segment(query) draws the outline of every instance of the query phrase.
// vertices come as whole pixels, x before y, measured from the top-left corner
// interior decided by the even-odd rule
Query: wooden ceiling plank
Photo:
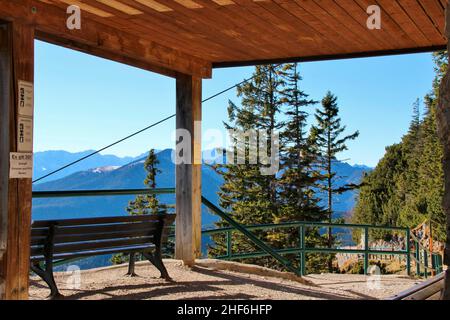
[[[106,5],[113,8],[117,10],[125,13],[131,15],[136,15],[143,14],[143,12],[132,7],[124,4],[118,1],[114,0],[94,0],[96,1]]]
[[[444,11],[446,9],[448,4],[448,0],[440,0],[441,7]]]
[[[382,37],[377,37],[378,34],[373,32],[368,31],[366,24],[366,17],[362,18],[359,22],[333,0],[322,0],[317,3],[322,9],[326,11],[331,15],[342,25],[344,25],[352,32],[357,36],[363,39],[365,44],[369,45],[372,44],[377,50],[381,50],[389,47],[389,43],[385,41]]]
[[[150,8],[159,12],[166,12],[173,11],[172,9],[166,6],[160,2],[153,0],[134,0],[137,2]]]
[[[265,46],[265,50],[270,55],[276,56],[278,52],[270,52],[274,46],[279,53],[278,56],[282,56],[298,54],[298,47],[292,48],[293,37],[290,37],[284,41],[280,41],[281,37],[279,32],[266,22],[245,7],[240,6],[233,2],[233,5],[229,5],[225,7],[220,7],[220,13],[226,16],[228,20],[232,21],[237,24],[243,30],[252,30],[252,37],[259,40],[261,46]],[[214,4],[209,0],[196,0],[206,6],[214,6]],[[305,33],[302,30],[298,30],[297,36],[300,36]],[[302,48],[306,51],[316,50],[313,48]]]
[[[333,43],[322,37],[311,27],[307,24],[302,22],[296,17],[301,24],[294,33],[290,32],[288,33],[288,37],[289,36],[300,43],[294,48],[297,55],[300,50],[304,51],[313,50],[313,52],[322,52],[332,50],[335,46]],[[249,3],[244,0],[232,0],[239,4],[240,10],[247,10],[248,12],[252,12],[254,16],[252,20],[265,24],[273,18],[271,13],[268,17],[265,13],[266,9],[262,8],[255,3]],[[279,34],[281,30],[281,32],[285,33],[287,32],[282,30],[274,28],[277,25],[272,22],[271,28]],[[296,37],[292,35],[298,34],[299,35]],[[308,46],[304,45],[308,42]],[[335,45],[339,47],[338,43]]]
[[[115,55],[120,59],[128,58],[144,62],[149,65],[155,65],[162,68],[206,78],[211,77],[211,63],[207,61],[159,44],[155,42],[142,39],[135,35],[123,32],[112,27],[86,18],[83,19],[83,26],[81,30],[67,30],[66,25],[67,15],[66,11],[54,6],[34,0],[17,0],[12,3],[8,1],[2,3],[0,7],[0,18],[8,20],[22,20],[35,25],[36,31],[46,35],[55,37],[54,42],[56,42],[60,39],[65,39],[86,48],[90,47],[109,52],[111,56]],[[52,42],[52,39],[42,39],[46,41]]]
[[[443,32],[444,32],[445,26],[445,21],[444,12],[442,9],[440,2],[437,0],[417,0],[420,4],[424,9],[424,10],[429,16],[437,27],[437,28]]]
[[[339,51],[345,52],[349,52],[351,49],[348,42],[340,36],[336,37],[331,37],[328,35],[326,35],[327,27],[322,24],[324,23],[317,20],[317,19],[303,8],[299,6],[295,1],[286,1],[284,2],[280,2],[279,4],[284,10],[289,12],[293,15],[300,25],[300,29],[301,28],[308,30],[308,34],[314,35],[315,39],[318,39],[318,43],[323,43],[322,45],[327,47],[327,52],[333,53]]]
[[[379,51],[373,51],[349,53],[341,53],[325,55],[323,54],[315,56],[301,56],[285,58],[271,59],[264,59],[252,61],[233,61],[213,62],[213,68],[224,68],[235,67],[250,66],[264,64],[293,63],[295,62],[301,63],[334,60],[352,59],[361,58],[366,58],[383,56],[400,55],[419,53],[426,53],[444,50],[446,50],[447,46],[442,44],[437,46],[416,48],[417,47],[394,49],[390,49]]]
[[[280,44],[278,36],[272,33],[273,30],[268,29],[266,25],[256,25],[246,20],[245,15],[234,2],[225,6],[209,0],[196,0],[199,4],[203,5],[204,9],[205,15],[209,16],[215,21],[220,21],[222,26],[230,33],[234,34],[242,38],[242,41],[249,41],[261,51],[265,54],[281,55],[290,53],[284,44]],[[264,32],[264,37],[261,37],[261,32]]]
[[[78,0],[59,0],[62,2],[66,4],[66,6],[69,5],[75,5],[79,7],[81,9],[94,15],[96,15],[105,18],[111,17],[114,16],[110,13],[106,11],[101,10],[88,4]],[[51,1],[44,1],[47,3],[51,3]]]
[[[192,41],[192,39],[184,38],[180,33],[176,33],[173,24],[170,26],[174,29],[162,28],[154,28],[155,23],[150,23],[140,20],[140,24],[134,22],[133,18],[121,12],[100,3],[95,4],[95,8],[99,9],[100,8],[111,14],[115,15],[113,19],[107,19],[109,20],[104,22],[125,32],[130,32],[134,34],[138,31],[142,37],[148,40],[165,43],[175,49],[182,51],[186,48],[191,49],[190,53],[199,56],[206,53],[204,49],[206,44],[202,45]],[[220,53],[223,47],[218,47],[211,43],[209,49],[212,51],[215,50]],[[64,6],[57,0],[55,4],[64,10]],[[209,56],[204,58],[210,60]]]
[[[123,2],[136,7],[145,12],[145,15],[134,17],[130,20],[141,25],[145,28],[155,25],[162,32],[168,32],[174,35],[180,36],[189,34],[190,38],[186,38],[186,42],[194,44],[199,44],[199,49],[202,50],[205,55],[213,50],[217,53],[215,57],[221,54],[225,54],[233,58],[243,57],[248,53],[243,50],[238,49],[234,50],[232,49],[228,40],[218,37],[213,34],[208,39],[206,31],[210,32],[212,30],[207,26],[203,26],[203,31],[197,27],[197,24],[192,18],[186,17],[172,9],[171,11],[163,13],[147,8],[143,5],[137,3],[132,0],[120,0]],[[165,5],[170,8],[169,3],[165,1]],[[186,48],[191,48],[188,44]],[[158,30],[153,31],[158,33]],[[210,59],[211,57],[206,56]]]
[[[425,36],[419,28],[415,24],[410,18],[403,10],[396,0],[378,0],[378,2],[382,7],[389,15],[400,27],[418,46],[430,46],[433,44]]]
[[[437,44],[442,43],[445,39],[444,35],[438,29],[431,19],[423,10],[416,0],[398,0],[399,4],[412,20],[414,20],[417,27],[421,29],[426,36],[433,44]]]
[[[358,4],[347,0],[334,0],[336,4],[350,15],[367,31],[374,37],[375,37],[387,44],[386,48],[390,48],[398,45],[395,40],[389,33],[385,32],[383,34],[381,30],[367,30],[367,23],[368,15],[366,11],[361,8]]]
[[[312,16],[323,26],[322,30],[323,34],[327,34],[329,38],[333,38],[338,39],[341,43],[345,43],[348,47],[358,51],[363,51],[365,47],[363,42],[344,26],[340,23],[336,23],[335,19],[313,1],[300,1],[296,0],[295,3],[306,11]],[[345,35],[341,34],[342,30],[346,30]],[[323,23],[323,21],[327,21],[327,24]]]
[[[224,21],[221,15],[217,14],[216,10],[212,10],[208,7],[204,7],[198,0],[197,5],[201,7],[201,10],[194,10],[181,4],[176,1],[167,1],[166,5],[173,9],[176,19],[183,21],[186,26],[191,28],[193,32],[195,31],[200,32],[211,39],[216,39],[220,40],[220,44],[225,48],[233,48],[233,51],[240,52],[241,54],[254,56],[260,54],[261,54],[262,49],[259,42],[249,36],[245,38],[241,37],[238,30],[233,30],[232,34],[225,32],[226,30],[230,29],[230,22]]]
[[[362,10],[366,11],[369,6],[374,5],[378,5],[382,10],[382,23],[380,32],[386,35],[390,34],[394,40],[393,46],[395,46],[394,48],[408,47],[412,48],[416,46],[415,41],[411,39],[409,35],[393,20],[376,0],[355,0],[356,3],[358,3]],[[374,29],[373,32],[377,32]]]
[[[292,40],[287,40],[286,43],[294,48],[294,53],[298,55],[300,49],[303,53],[307,55],[308,47],[315,49],[309,54],[315,54],[312,52],[319,52],[322,50],[332,50],[333,46],[326,37],[324,38],[315,30],[313,26],[303,21],[294,13],[284,6],[287,1],[255,1],[260,8],[257,11],[259,15],[266,16],[268,20],[272,16],[276,18],[278,22],[284,20],[295,30],[295,33],[286,31],[285,27],[281,27],[285,30],[283,33],[284,37]],[[291,0],[291,5],[295,5]],[[294,34],[298,34],[295,37]]]

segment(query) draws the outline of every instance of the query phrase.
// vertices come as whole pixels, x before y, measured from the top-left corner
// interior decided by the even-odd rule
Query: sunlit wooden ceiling
[[[24,12],[36,23],[37,35],[44,40],[89,52],[94,47],[91,53],[99,55],[114,50],[113,45],[95,48],[96,43],[90,43],[95,36],[81,33],[97,33],[97,42],[100,46],[110,41],[116,41],[123,52],[123,61],[129,56],[138,61],[149,61],[158,65],[165,65],[149,57],[142,56],[142,48],[132,53],[134,42],[147,46],[159,46],[169,51],[148,53],[162,56],[170,52],[168,68],[177,59],[182,60],[184,56],[189,61],[187,66],[172,69],[186,73],[189,69],[206,68],[208,64],[214,67],[234,66],[281,61],[305,61],[437,50],[445,47],[446,41],[443,34],[445,21],[444,14],[447,0],[35,0],[0,0],[0,17],[9,18],[14,5],[25,8]],[[63,23],[68,5],[77,5],[82,9],[82,30],[68,31]],[[381,30],[369,30],[366,25],[368,17],[367,8],[372,5],[378,5],[381,9]],[[29,6],[34,6],[36,10],[28,13]],[[206,78],[208,72],[200,72]],[[117,38],[111,39],[115,33]]]

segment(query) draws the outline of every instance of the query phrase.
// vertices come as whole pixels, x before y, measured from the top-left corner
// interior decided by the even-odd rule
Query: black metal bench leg
[[[159,270],[161,274],[161,278],[162,278],[168,281],[173,281],[171,277],[169,275],[163,263],[160,250],[156,249],[154,253],[143,253],[144,256]]]
[[[63,296],[59,291],[55,282],[53,274],[53,270],[51,269],[46,268],[46,270],[44,270],[40,267],[39,263],[36,263],[31,265],[31,270],[34,272],[46,282],[49,287],[51,291],[51,292],[48,298],[53,300],[54,299],[58,299],[63,297]]]

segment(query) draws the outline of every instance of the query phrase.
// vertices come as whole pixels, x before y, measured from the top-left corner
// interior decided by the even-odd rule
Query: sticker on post
[[[33,83],[20,80],[18,82],[18,114],[24,116],[33,117],[34,113],[34,87]]]
[[[10,154],[10,179],[15,179],[32,178],[33,170],[33,153],[21,153],[15,152]]]
[[[18,119],[17,145],[17,151],[20,152],[32,152],[33,150],[33,119],[27,117],[19,116]]]

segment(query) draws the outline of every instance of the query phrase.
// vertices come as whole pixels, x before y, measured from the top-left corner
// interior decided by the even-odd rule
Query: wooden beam
[[[5,298],[5,274],[3,274],[3,257],[6,252],[7,247],[8,211],[8,190],[9,182],[8,175],[4,173],[9,171],[9,119],[11,100],[11,74],[12,48],[11,35],[6,24],[0,24],[0,263],[0,299]]]
[[[445,274],[445,280],[443,293],[441,299],[446,300],[450,300],[450,217],[450,70],[447,70],[446,75],[442,78],[439,91],[439,99],[438,106],[436,110],[437,125],[437,129],[439,137],[443,146],[444,153],[443,156],[444,186],[445,188],[443,198],[443,210],[447,218],[447,224],[446,228],[447,232],[447,236],[444,254],[444,263],[447,267]],[[448,43],[448,52],[450,55],[450,4],[447,4],[446,11],[446,28],[445,32]]]
[[[335,60],[342,60],[360,58],[365,58],[387,56],[423,53],[439,51],[447,49],[447,46],[435,46],[414,48],[382,50],[378,51],[361,52],[338,54],[297,57],[289,57],[273,59],[266,59],[242,61],[233,61],[213,62],[212,67],[215,68],[224,68],[239,67],[259,65],[290,63],[296,63],[313,62]]]
[[[195,263],[195,258],[201,256],[201,137],[201,108],[202,86],[201,79],[186,75],[178,75],[176,83],[177,98],[176,113],[177,141],[176,154],[181,157],[177,159],[176,170],[176,245],[175,252],[176,258],[182,260],[184,264],[190,266]]]
[[[25,151],[18,148],[19,97],[19,81],[25,81],[32,84],[34,80],[34,30],[32,26],[16,22],[5,24],[0,24],[1,39],[0,44],[0,121],[1,125],[0,134],[0,207],[1,230],[0,245],[4,250],[0,263],[0,278],[4,280],[0,290],[0,297],[6,299],[28,299],[30,236],[32,191],[32,182],[31,178],[14,179],[10,178],[9,165],[10,152]],[[32,147],[25,152],[32,153]],[[32,123],[32,113],[29,118]]]
[[[41,40],[112,60],[172,77],[175,77],[175,71],[203,78],[211,78],[211,63],[188,53],[173,49],[142,37],[135,33],[123,31],[106,24],[102,19],[93,19],[88,15],[82,12],[81,29],[69,30],[66,26],[68,15],[65,10],[47,3],[33,0],[23,0],[7,1],[1,0],[0,19],[11,21],[18,20],[33,24],[35,27],[36,37]]]

